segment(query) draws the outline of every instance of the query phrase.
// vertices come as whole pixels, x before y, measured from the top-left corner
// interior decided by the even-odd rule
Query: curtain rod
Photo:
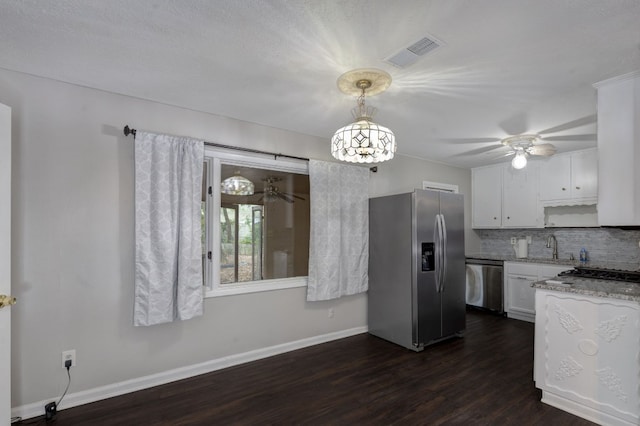
[[[277,153],[270,152],[248,148],[239,147],[210,142],[205,141],[204,144],[208,146],[241,151],[246,152],[268,155],[272,156],[276,159],[279,157],[287,158],[305,161],[309,161],[309,158],[300,157]],[[134,128],[129,127],[129,125],[125,125],[123,132],[126,137],[132,134],[135,138],[137,130]],[[370,167],[370,172],[377,172],[377,166]]]

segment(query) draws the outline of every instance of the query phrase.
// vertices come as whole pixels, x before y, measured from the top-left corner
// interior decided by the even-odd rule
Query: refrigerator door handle
[[[435,215],[434,234],[434,266],[435,272],[434,276],[435,278],[435,282],[436,292],[440,292],[440,275],[441,267],[440,263],[441,259],[440,254],[440,227],[439,214]]]
[[[444,277],[443,273],[445,264],[444,263],[445,258],[444,257],[443,246],[444,242],[442,215],[438,214],[435,217],[434,239],[435,263],[435,270],[436,290],[438,293],[442,292],[444,283],[443,281]]]
[[[443,214],[440,215],[441,225],[442,240],[441,242],[442,246],[441,251],[442,261],[441,284],[440,291],[443,292],[446,281],[447,261],[447,255],[446,257],[447,250],[447,232],[445,218]]]

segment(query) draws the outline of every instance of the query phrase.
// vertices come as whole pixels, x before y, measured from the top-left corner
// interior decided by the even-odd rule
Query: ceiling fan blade
[[[553,127],[538,132],[538,134],[542,135],[559,132],[576,128],[584,126],[590,124],[596,123],[597,119],[597,114],[587,116]]]
[[[470,144],[481,143],[498,142],[501,140],[497,138],[444,138],[446,139],[441,139],[442,141],[453,144]]]
[[[487,146],[468,151],[458,154],[453,155],[455,156],[464,156],[480,154],[495,150],[504,147],[503,145],[489,145],[491,146]]]
[[[547,143],[535,145],[527,149],[527,152],[532,155],[541,156],[551,156],[555,154],[557,150],[554,145]]]
[[[597,140],[597,134],[582,134],[581,135],[577,135],[555,136],[549,136],[544,138],[544,140],[551,141],[593,141]]]
[[[286,195],[282,193],[279,192],[275,195],[279,198],[289,203],[294,203],[294,200]]]

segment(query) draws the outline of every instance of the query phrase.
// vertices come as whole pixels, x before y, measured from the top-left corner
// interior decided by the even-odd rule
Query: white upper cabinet
[[[569,153],[559,154],[541,162],[540,169],[540,201],[545,206],[566,206],[583,204],[596,204],[598,193],[598,158],[596,149],[577,151]]]
[[[472,228],[498,228],[502,227],[502,165],[472,169]]]
[[[532,161],[524,170],[515,170],[510,167],[510,163],[472,169],[472,227],[493,229],[502,228],[532,228],[539,227],[542,221],[542,215],[538,207],[537,165]]]
[[[541,215],[538,206],[538,168],[537,164],[530,161],[526,168],[520,170],[516,170],[509,166],[503,167],[503,216],[502,221],[503,227],[525,228],[538,227]]]
[[[640,226],[640,151],[640,72],[600,82],[596,85],[598,96],[598,151],[599,155],[598,168],[599,177],[598,200],[598,221],[601,226]]]

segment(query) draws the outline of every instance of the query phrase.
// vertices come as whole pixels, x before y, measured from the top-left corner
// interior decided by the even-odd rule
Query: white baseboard
[[[583,418],[600,425],[621,426],[632,426],[638,424],[638,417],[633,418],[625,419],[611,415],[602,411],[595,409],[563,397],[554,393],[542,390],[542,402],[572,414]]]
[[[365,326],[330,333],[299,340],[216,359],[167,371],[94,388],[83,391],[67,394],[57,410],[61,410],[121,395],[188,378],[245,363],[270,357],[276,355],[367,332],[369,328]],[[44,405],[52,401],[56,401],[59,397],[53,397],[48,399],[12,408],[11,416],[26,419],[44,415]]]

